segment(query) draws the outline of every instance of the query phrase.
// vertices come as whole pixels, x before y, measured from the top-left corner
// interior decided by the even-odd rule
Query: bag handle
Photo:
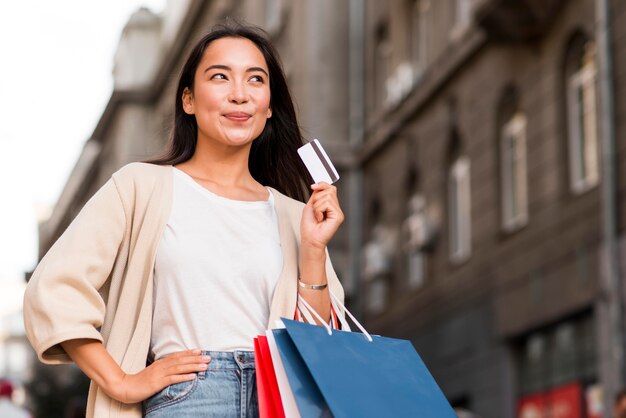
[[[313,314],[326,329],[329,335],[332,335],[332,329],[330,325],[325,322],[322,318],[310,305],[306,300],[299,295],[298,298],[298,308],[302,314],[302,315],[307,322],[311,324],[316,324],[311,314]]]
[[[331,304],[337,318],[341,324],[341,329],[347,331],[351,331],[351,328],[346,319],[342,309],[345,309],[345,307],[340,308],[337,304],[338,300],[336,297],[334,298],[331,297]],[[304,303],[298,303],[298,309],[300,313],[303,318],[299,319],[303,322],[307,322],[311,324],[316,324],[314,320],[310,311],[313,310],[311,306],[304,299]],[[300,302],[300,296],[297,301]]]
[[[353,322],[366,337],[369,342],[373,341],[372,337],[346,307],[341,302],[333,292],[329,290],[331,300],[331,304],[336,305],[335,309],[337,315],[343,327],[350,332],[350,328],[345,317],[346,313]],[[311,313],[312,313],[326,329],[329,335],[332,335],[332,329],[310,305],[300,294],[298,297],[298,306],[303,316],[312,324],[316,323],[312,320]]]

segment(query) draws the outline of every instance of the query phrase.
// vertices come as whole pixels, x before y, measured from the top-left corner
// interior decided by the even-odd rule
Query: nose
[[[230,102],[239,104],[247,102],[249,98],[248,92],[246,86],[244,82],[235,81],[231,85],[231,89],[229,97]]]

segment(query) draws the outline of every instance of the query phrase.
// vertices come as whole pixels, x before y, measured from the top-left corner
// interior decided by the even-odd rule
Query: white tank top
[[[214,351],[253,350],[253,337],[264,333],[269,316],[270,305],[283,262],[273,195],[270,191],[268,200],[251,202],[231,200],[208,191],[185,173],[175,168],[174,173],[172,209],[156,254],[154,277],[153,314],[151,341],[152,354],[156,360],[172,352],[197,348]]]

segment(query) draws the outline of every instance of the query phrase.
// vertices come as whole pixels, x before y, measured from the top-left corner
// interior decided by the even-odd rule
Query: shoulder
[[[172,178],[172,166],[168,165],[159,165],[147,163],[136,162],[125,165],[112,175],[112,179],[123,201],[149,201],[161,197],[165,198],[171,192]]]
[[[132,185],[136,186],[138,185],[145,186],[162,184],[171,174],[172,167],[168,165],[160,165],[138,162],[134,162],[124,166],[114,173],[112,177],[118,187],[127,187]]]
[[[112,175],[116,180],[120,181],[141,180],[145,178],[152,179],[163,177],[170,173],[172,168],[170,165],[159,165],[148,163],[136,162],[125,165]]]

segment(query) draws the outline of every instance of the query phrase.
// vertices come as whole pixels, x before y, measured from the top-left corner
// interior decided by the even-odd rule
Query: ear
[[[267,116],[268,119],[272,117],[272,110],[273,109],[269,108],[268,107]]]
[[[194,105],[193,94],[189,88],[185,87],[181,98],[184,112],[190,115],[195,113]]]

